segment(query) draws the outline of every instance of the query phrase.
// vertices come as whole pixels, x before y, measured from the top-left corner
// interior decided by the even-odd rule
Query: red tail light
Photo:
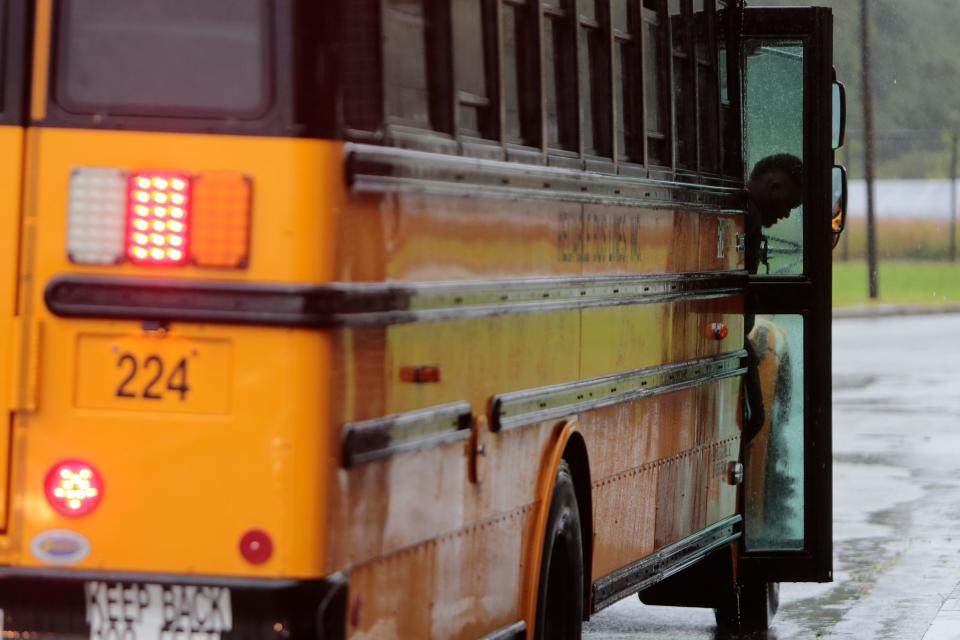
[[[77,460],[66,460],[58,463],[49,470],[45,479],[45,495],[51,507],[59,513],[71,517],[79,517],[90,513],[99,505],[103,495],[103,478],[91,464]]]
[[[243,558],[248,562],[255,565],[259,565],[268,561],[272,555],[273,551],[273,543],[269,535],[264,531],[260,529],[251,529],[244,534],[240,541],[240,552]]]
[[[191,180],[188,176],[162,173],[138,172],[129,176],[126,253],[131,261],[138,264],[157,265],[179,265],[186,261],[190,216]]]

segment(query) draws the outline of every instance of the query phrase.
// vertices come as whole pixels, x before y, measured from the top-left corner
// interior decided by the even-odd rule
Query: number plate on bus
[[[169,585],[91,581],[85,584],[86,620],[90,627],[90,640],[121,638],[128,640],[167,638],[202,638],[210,640],[220,638],[220,634],[231,631],[233,626],[230,592],[228,587],[191,585]]]
[[[172,337],[81,335],[78,341],[76,375],[76,403],[79,408],[133,410],[219,414],[226,413],[229,407],[231,368],[231,350],[229,341],[178,338]]]

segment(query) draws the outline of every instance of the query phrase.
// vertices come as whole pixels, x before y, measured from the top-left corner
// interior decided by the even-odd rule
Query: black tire
[[[541,561],[536,614],[535,635],[538,640],[580,640],[584,601],[584,574],[581,527],[578,505],[572,476],[566,461],[561,461],[551,499]]]
[[[779,582],[746,581],[737,585],[735,597],[729,600],[729,604],[725,604],[715,609],[717,625],[723,629],[739,633],[750,633],[766,631],[771,625],[779,606]]]

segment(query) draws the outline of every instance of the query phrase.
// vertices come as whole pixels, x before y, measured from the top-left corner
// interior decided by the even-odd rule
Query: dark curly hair
[[[752,181],[767,173],[775,171],[781,172],[788,176],[798,187],[802,188],[804,184],[803,169],[803,162],[797,157],[788,153],[769,155],[763,158],[755,164],[748,179]]]

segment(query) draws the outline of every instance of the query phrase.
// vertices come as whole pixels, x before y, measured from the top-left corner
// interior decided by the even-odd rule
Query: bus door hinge
[[[40,345],[41,341],[41,324],[39,320],[19,317],[15,319],[13,326],[14,330],[12,338],[12,370],[11,407],[13,411],[23,413],[31,413],[37,410],[39,390]]]

